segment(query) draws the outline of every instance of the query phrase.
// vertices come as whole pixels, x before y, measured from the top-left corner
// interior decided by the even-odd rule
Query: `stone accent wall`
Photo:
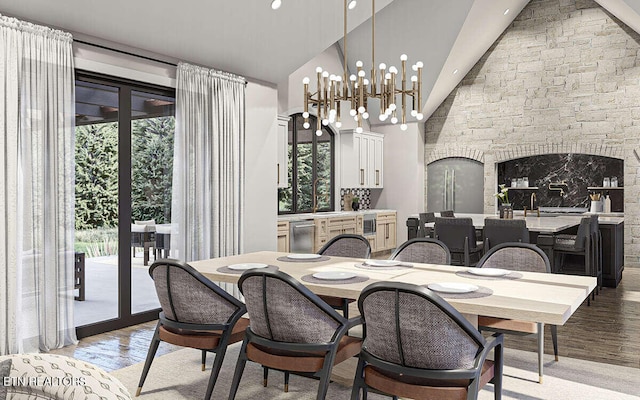
[[[484,202],[486,213],[495,211],[496,162],[538,154],[561,153],[585,153],[624,159],[625,205],[625,266],[640,266],[640,36],[591,0],[532,0],[444,102],[425,123],[425,164],[450,156],[462,156],[485,162]]]

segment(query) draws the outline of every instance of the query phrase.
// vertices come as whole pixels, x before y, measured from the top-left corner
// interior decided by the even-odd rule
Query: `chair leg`
[[[221,340],[215,355],[214,361],[205,396],[205,400],[210,400],[214,389],[215,384],[222,366],[227,348],[228,341],[230,336],[230,332],[227,332],[227,337]]]
[[[360,400],[360,395],[362,389],[363,392],[363,398],[366,399],[366,392],[364,380],[364,369],[365,363],[363,359],[359,359],[353,383],[351,396],[351,400]]]
[[[247,359],[246,352],[247,342],[246,338],[243,342],[241,350],[240,350],[235,370],[230,389],[229,400],[234,400],[237,394],[244,369],[246,364]]]
[[[147,356],[145,363],[138,386],[135,396],[137,397],[140,395],[142,387],[145,381],[151,365],[157,351],[160,341],[159,336],[159,332],[160,322],[158,322],[157,326],[151,341]]]
[[[554,351],[555,361],[559,360],[558,352],[557,333],[557,325],[550,325],[552,338],[553,347]]]
[[[501,400],[502,396],[502,389],[503,367],[503,344],[494,347],[494,376],[493,380],[494,388],[494,400]]]
[[[206,360],[207,352],[206,350],[202,350],[201,361],[201,370],[204,371],[205,371],[206,367]]]
[[[286,394],[289,390],[289,381],[290,375],[289,371],[285,371],[284,374],[284,391]]]
[[[539,383],[543,383],[543,367],[544,345],[544,323],[537,323],[538,332],[537,336],[538,346],[538,359],[539,379]]]
[[[263,366],[263,387],[267,387],[268,383],[268,374],[269,370],[268,367]]]
[[[349,319],[349,303],[348,299],[344,298],[341,300],[343,301],[342,310],[343,316],[347,319]]]
[[[336,349],[325,355],[323,366],[320,372],[320,380],[316,400],[325,400],[330,381],[331,375],[331,371],[333,366],[333,362],[335,358],[335,353]]]

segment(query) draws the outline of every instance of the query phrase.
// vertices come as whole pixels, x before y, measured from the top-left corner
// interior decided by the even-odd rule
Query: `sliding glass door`
[[[157,258],[170,256],[171,189],[173,156],[174,110],[174,90],[86,73],[78,73],[76,83],[76,285],[78,293],[75,309],[75,317],[78,335],[82,337],[150,320],[156,318],[159,305],[147,267]]]

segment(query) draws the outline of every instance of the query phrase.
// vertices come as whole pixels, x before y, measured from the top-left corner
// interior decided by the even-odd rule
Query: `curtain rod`
[[[77,39],[73,38],[74,42],[75,42],[95,47],[127,55],[148,60],[151,61],[160,63],[171,66],[177,67],[178,65],[174,63],[154,58],[137,54],[130,52],[113,48],[106,46]],[[249,83],[245,78],[244,82],[245,86]]]
[[[123,54],[156,62],[172,66],[177,67],[177,64],[166,61],[129,52],[94,43],[76,39],[74,37],[74,42],[75,42],[95,47],[111,51],[117,52]]]

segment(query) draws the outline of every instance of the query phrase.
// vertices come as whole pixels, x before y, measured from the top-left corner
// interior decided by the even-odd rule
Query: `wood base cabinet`
[[[277,251],[282,252],[289,252],[290,250],[289,241],[290,243],[289,226],[289,221],[278,221],[277,228]]]
[[[396,212],[391,213],[378,213],[376,223],[375,250],[371,250],[376,252],[395,249],[397,244],[396,227]]]

